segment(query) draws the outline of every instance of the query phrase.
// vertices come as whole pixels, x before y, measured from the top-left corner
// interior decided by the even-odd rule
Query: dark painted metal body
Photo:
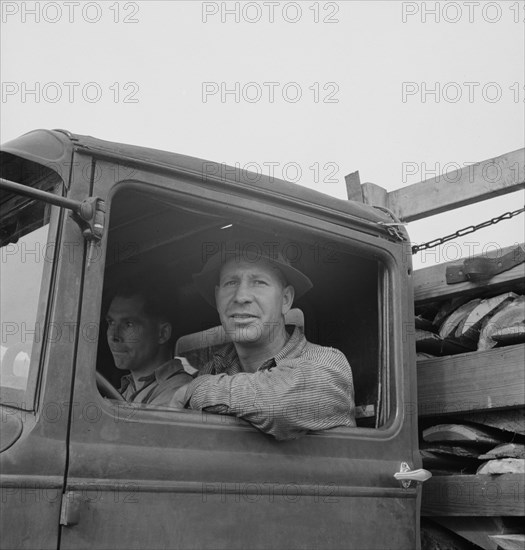
[[[390,337],[389,361],[393,379],[391,418],[382,428],[337,429],[287,442],[277,442],[233,418],[182,411],[159,411],[126,407],[101,397],[96,389],[94,372],[97,355],[97,339],[84,330],[100,320],[106,237],[101,240],[98,260],[87,264],[87,246],[77,225],[56,207],[50,237],[58,243],[76,243],[81,254],[57,256],[45,270],[50,290],[42,306],[47,313],[46,322],[76,323],[75,338],[46,343],[36,404],[25,411],[5,409],[23,428],[0,456],[2,495],[2,543],[5,548],[310,548],[419,548],[419,487],[403,488],[393,477],[404,461],[414,468],[421,467],[417,449],[415,361],[411,323],[413,307],[408,246],[391,238],[379,222],[392,221],[374,209],[334,198],[284,182],[263,178],[255,185],[239,170],[223,177],[212,175],[207,162],[178,155],[55,132],[37,131],[5,145],[5,151],[50,166],[63,177],[68,197],[79,201],[94,195],[108,202],[122,183],[140,188],[161,189],[210,203],[225,204],[251,211],[264,211],[270,219],[292,220],[295,224],[357,242],[357,247],[372,248],[388,270],[387,321]],[[51,407],[61,411],[59,418],[50,417]]]

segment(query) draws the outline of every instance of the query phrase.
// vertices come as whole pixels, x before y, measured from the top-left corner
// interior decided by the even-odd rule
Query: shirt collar
[[[300,327],[295,326],[293,332],[284,347],[275,355],[274,359],[276,363],[281,360],[285,358],[296,358],[300,356],[303,351],[306,344],[306,339]]]
[[[295,358],[300,356],[306,344],[306,339],[300,327],[295,326],[291,335],[285,345],[274,357],[266,360],[257,370],[265,370],[273,367],[281,360],[285,358]],[[228,371],[244,372],[233,344],[233,342],[221,348],[215,352],[213,359],[216,374]]]
[[[178,372],[184,370],[180,360],[175,358],[169,360],[156,368],[154,372],[138,379],[141,382],[143,382],[143,388],[153,381],[156,380],[159,384]],[[136,391],[136,386],[132,374],[130,373],[121,378],[120,394],[124,392],[131,383],[132,390]]]
[[[241,372],[243,370],[241,366],[233,343],[230,343],[220,348],[214,353],[213,358],[213,362],[215,373],[218,374],[223,372],[234,367],[236,371]]]

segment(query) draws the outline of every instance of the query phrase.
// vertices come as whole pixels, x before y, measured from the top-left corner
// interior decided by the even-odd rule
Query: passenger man
[[[310,279],[294,267],[279,253],[275,254],[262,245],[236,243],[228,243],[225,249],[236,253],[219,253],[209,259],[202,271],[194,276],[195,285],[203,297],[218,310],[222,326],[233,341],[214,355],[213,359],[200,370],[199,376],[186,387],[178,390],[172,402],[193,409],[236,416],[246,420],[262,431],[280,440],[294,439],[311,430],[322,430],[339,426],[355,426],[355,411],[351,368],[344,354],[337,350],[309,343],[299,328],[285,327],[285,315],[295,300],[313,287]]]
[[[172,325],[169,320],[169,313],[166,309],[166,299],[154,288],[141,288],[131,283],[127,283],[117,291],[112,300],[106,317],[107,325],[107,339],[115,364],[118,369],[131,371],[122,378],[120,392],[126,401],[130,402],[157,405],[168,405],[175,391],[192,380],[191,376],[185,372],[179,359],[172,359],[171,350]]]

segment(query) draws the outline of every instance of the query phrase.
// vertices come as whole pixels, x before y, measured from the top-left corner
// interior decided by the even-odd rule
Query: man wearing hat
[[[237,242],[228,244],[208,260],[202,271],[194,276],[195,285],[202,296],[218,310],[222,326],[233,342],[219,349],[210,362],[203,366],[195,380],[177,391],[172,402],[172,406],[185,406],[191,409],[237,416],[249,422],[255,427],[279,440],[294,439],[312,430],[322,430],[339,426],[355,426],[352,371],[344,354],[333,348],[324,347],[308,342],[299,327],[285,327],[285,315],[292,306],[293,301],[312,288],[310,279],[292,266],[280,252],[258,243]]]

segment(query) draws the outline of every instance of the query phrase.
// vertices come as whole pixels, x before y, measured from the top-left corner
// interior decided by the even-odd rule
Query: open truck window
[[[386,296],[387,276],[384,264],[370,253],[335,235],[273,220],[263,212],[257,215],[233,208],[185,199],[179,195],[162,192],[142,192],[132,187],[124,187],[113,196],[109,206],[109,230],[105,264],[104,285],[98,346],[97,369],[115,388],[119,388],[121,379],[126,372],[116,368],[107,342],[105,317],[112,297],[124,281],[135,280],[146,286],[162,282],[162,292],[170,308],[173,328],[172,356],[182,357],[186,370],[195,374],[212,357],[215,350],[226,341],[217,313],[201,296],[193,285],[192,274],[199,272],[207,259],[224,248],[232,235],[241,235],[245,241],[252,241],[280,251],[292,264],[310,277],[315,287],[295,302],[286,322],[302,326],[308,342],[336,348],[344,353],[352,367],[355,393],[357,426],[377,428],[386,422],[389,382],[384,354],[387,344],[388,332],[384,313]]]

